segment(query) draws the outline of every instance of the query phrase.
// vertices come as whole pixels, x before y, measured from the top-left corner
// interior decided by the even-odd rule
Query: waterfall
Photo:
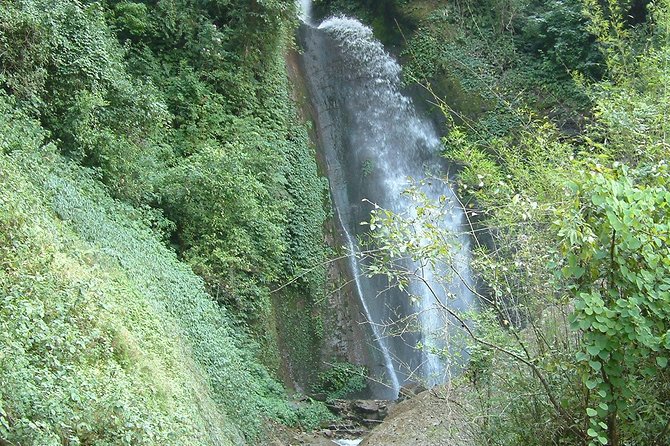
[[[377,324],[372,323],[371,327],[374,337],[374,341],[378,343],[380,348],[380,353],[382,354],[384,371],[389,382],[388,386],[396,396],[400,389],[400,383],[393,362],[390,351],[383,336],[383,334]],[[361,269],[356,255],[349,255],[350,268],[354,275],[354,282],[357,294],[361,299],[361,303],[367,321],[373,322],[373,318],[366,300],[360,297],[365,295],[362,289],[361,278],[358,273]],[[339,210],[335,208],[338,221],[342,229],[349,253],[355,253],[357,247],[353,238],[347,228],[343,223]]]
[[[441,143],[433,124],[418,113],[411,99],[401,91],[401,68],[374,37],[370,29],[354,19],[342,16],[329,18],[317,26],[308,22],[300,29],[300,39],[304,48],[303,63],[316,116],[320,147],[325,160],[335,212],[348,248],[353,253],[359,249],[357,238],[363,235],[365,228],[359,223],[369,220],[371,208],[366,200],[397,213],[411,215],[416,212],[413,202],[403,193],[410,185],[409,178],[422,179],[429,171],[436,172],[444,170],[440,156]],[[412,295],[419,296],[417,304],[412,304],[406,293],[389,288],[384,278],[363,275],[361,262],[352,255],[350,262],[356,292],[373,334],[378,364],[373,364],[374,377],[388,384],[374,389],[376,398],[397,398],[400,386],[407,382],[418,381],[431,385],[443,382],[450,377],[449,361],[426,348],[422,350],[415,348],[419,343],[439,349],[452,347],[446,343],[449,321],[443,312],[435,309],[435,300],[427,286],[415,285],[411,288]],[[468,238],[461,236],[459,240],[460,248],[452,257],[460,278],[453,278],[444,291],[437,285],[445,271],[436,271],[426,268],[424,276],[429,286],[438,291],[440,300],[459,310],[468,310],[473,304]],[[462,231],[464,215],[454,194],[446,183],[438,181],[423,189],[429,199],[437,201],[442,197],[453,204],[449,215],[440,221],[440,226],[456,234]],[[388,329],[405,317],[417,313],[419,328],[388,336]],[[303,17],[309,17],[309,2],[302,1]]]
[[[312,4],[311,0],[299,0],[298,4],[299,8],[299,17],[301,21],[307,24],[311,24],[311,14]]]

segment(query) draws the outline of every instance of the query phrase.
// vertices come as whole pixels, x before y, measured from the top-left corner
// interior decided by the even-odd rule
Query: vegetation
[[[665,2],[588,1],[529,2],[526,1],[395,2],[398,13],[416,24],[415,30],[407,29],[400,57],[407,60],[406,80],[422,83],[446,118],[445,155],[460,167],[455,182],[466,209],[466,221],[474,246],[472,266],[481,282],[476,291],[483,307],[476,313],[460,313],[437,302],[469,339],[470,363],[459,381],[472,390],[482,444],[508,445],[589,444],[666,445],[670,434],[669,318],[668,226],[667,109],[670,6]],[[374,211],[370,225],[373,263],[370,273],[392,274],[401,288],[409,281],[425,281],[419,270],[403,270],[399,258],[407,257],[440,271],[450,271],[457,239],[441,230],[438,221],[449,211],[450,199],[431,204],[418,184],[408,192],[416,200],[417,216],[398,215],[382,209]],[[453,271],[443,278],[446,285],[454,276]]]
[[[3,2],[0,11],[0,311],[0,443],[45,445],[60,444],[257,444],[266,419],[313,425],[328,414],[320,404],[294,408],[270,372],[281,367],[273,305],[283,312],[285,295],[298,295],[309,304],[321,298],[325,272],[312,266],[323,261],[322,230],[326,184],[318,175],[305,127],[293,107],[283,56],[290,49],[296,21],[295,4],[282,1],[134,1],[14,0]],[[297,280],[271,300],[269,291],[297,276]],[[300,320],[306,332],[318,333],[311,319]]]
[[[319,236],[325,212],[319,205],[325,190],[309,151],[306,134],[290,102],[283,57],[293,29],[295,9],[280,2],[264,2],[257,12],[244,1],[223,7],[217,2],[158,2],[154,5],[126,1],[84,4],[69,1],[39,2],[10,2],[2,12],[3,85],[17,100],[17,104],[39,119],[61,152],[82,165],[94,168],[113,196],[140,207],[150,206],[163,212],[170,222],[164,229],[181,254],[207,282],[216,296],[244,317],[262,318],[269,308],[268,285],[288,279],[323,256]],[[315,293],[322,279],[318,273],[306,277],[303,284]]]
[[[3,133],[22,145],[22,150],[2,155],[2,331],[2,437],[15,444],[77,444],[89,442],[113,444],[239,444],[244,436],[254,437],[264,416],[296,420],[280,388],[253,356],[255,347],[237,331],[228,312],[215,305],[204,291],[202,281],[165,248],[146,225],[152,216],[110,199],[88,172],[61,160],[52,145],[36,146],[19,131]],[[17,116],[11,123],[38,132],[38,123]]]
[[[314,388],[315,393],[325,393],[327,402],[337,399],[341,399],[361,391],[365,389],[367,385],[367,374],[365,367],[345,362],[338,362],[331,365],[329,369],[319,374],[319,378],[317,383]]]
[[[282,346],[301,370],[294,376],[331,399],[353,394],[365,387],[365,369],[344,362],[318,372],[324,283],[322,232],[327,185],[318,175],[306,129],[294,109],[284,61],[296,24],[295,2],[221,0],[7,0],[0,9],[0,443],[14,445],[220,445],[259,444],[267,421],[314,428],[330,416],[322,403],[290,404],[279,381]],[[452,2],[389,0],[320,0],[314,5],[321,15],[341,11],[361,16],[404,62],[406,83],[432,101],[444,127],[445,155],[459,170],[451,180],[464,206],[481,309],[463,314],[439,302],[468,342],[469,363],[458,381],[471,395],[481,445],[667,445],[670,432],[670,172],[667,164],[670,96],[670,5],[667,0],[565,0],[561,1],[461,0]],[[372,272],[396,277],[398,287],[423,278],[420,270],[398,270],[402,256],[443,271],[446,284],[454,277],[455,234],[445,234],[436,222],[449,212],[452,201],[428,202],[419,183],[409,191],[419,210],[413,218],[376,208],[370,225]],[[367,175],[375,167],[364,162],[360,173]]]

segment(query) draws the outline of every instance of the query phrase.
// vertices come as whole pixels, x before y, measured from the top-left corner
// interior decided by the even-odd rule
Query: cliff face
[[[365,365],[371,362],[370,349],[373,344],[365,325],[366,321],[352,283],[350,270],[343,252],[344,243],[341,239],[336,223],[331,216],[323,225],[323,243],[329,247],[332,259],[324,260],[323,264],[326,274],[322,298],[315,304],[306,294],[289,301],[279,296],[273,300],[278,327],[284,381],[299,392],[311,392],[319,371],[330,368],[334,363],[343,362]],[[286,68],[292,87],[291,95],[302,120],[309,130],[309,141],[321,175],[326,176],[323,155],[319,150],[320,143],[316,125],[316,114],[311,101],[300,56],[295,50],[286,53]],[[323,206],[330,208],[331,202],[329,195],[324,195]]]

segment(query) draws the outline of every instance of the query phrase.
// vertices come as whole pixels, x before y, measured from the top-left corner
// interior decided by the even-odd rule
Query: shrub
[[[359,392],[366,388],[367,384],[367,372],[364,367],[349,363],[343,362],[338,362],[331,365],[329,369],[319,374],[318,381],[313,390],[316,393],[325,393],[328,400],[340,399],[357,392]]]

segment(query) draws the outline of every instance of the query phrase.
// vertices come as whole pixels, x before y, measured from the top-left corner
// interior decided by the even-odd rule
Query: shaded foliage
[[[259,308],[269,306],[268,285],[295,276],[322,260],[320,229],[325,217],[321,204],[325,185],[318,177],[305,130],[295,114],[283,65],[283,52],[290,43],[296,7],[289,2],[160,1],[153,3],[118,1],[85,4],[66,0],[51,2],[36,0],[28,2],[9,2],[0,13],[0,65],[4,90],[18,99],[17,104],[39,119],[61,152],[84,166],[93,167],[113,195],[135,205],[159,208],[174,224],[172,238],[181,252],[207,280],[213,291],[243,317],[262,318]],[[301,281],[313,294],[319,292],[322,275],[317,271]]]

